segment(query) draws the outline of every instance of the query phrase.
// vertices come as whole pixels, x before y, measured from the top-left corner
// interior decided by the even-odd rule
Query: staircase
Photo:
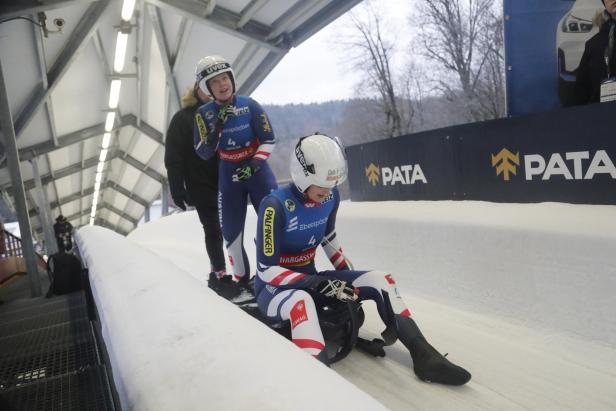
[[[106,356],[89,315],[86,295],[82,290],[61,296],[20,300],[0,305],[0,410],[6,411],[21,410],[35,411],[102,410],[117,410],[105,360]]]
[[[22,298],[24,281],[16,281],[27,274],[21,240],[7,231],[2,231],[0,241],[0,288],[15,282],[13,286],[2,291],[16,291],[13,296],[18,298],[8,302],[0,302],[0,411],[83,411],[87,410],[102,411],[120,411],[119,402],[112,383],[111,371],[87,277],[87,270],[83,270],[82,283],[86,289],[54,297]],[[41,274],[46,271],[46,264],[42,257],[37,255],[37,265]]]

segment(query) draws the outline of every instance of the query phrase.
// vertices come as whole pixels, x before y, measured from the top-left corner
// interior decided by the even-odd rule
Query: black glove
[[[353,286],[344,281],[336,279],[327,279],[319,284],[316,289],[318,292],[326,297],[333,298],[343,301],[356,300],[358,297]]]
[[[183,174],[179,172],[175,169],[168,169],[167,172],[168,175],[169,189],[172,199],[176,206],[185,211],[186,211],[187,205],[191,204],[188,194],[185,187]]]
[[[188,195],[184,192],[185,193],[181,193],[173,195],[172,194],[172,198],[176,206],[183,210],[184,211],[186,211],[188,203],[187,196]]]
[[[242,166],[235,169],[235,173],[232,176],[232,181],[235,182],[247,181],[249,179],[258,171],[259,171],[260,167],[257,160],[251,160],[248,164]]]

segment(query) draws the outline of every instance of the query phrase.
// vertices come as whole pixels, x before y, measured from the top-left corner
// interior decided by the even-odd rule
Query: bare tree
[[[341,116],[341,120],[336,130],[334,130],[334,134],[343,137],[344,144],[357,144],[382,139],[384,131],[386,127],[384,116],[375,116],[374,109],[379,103],[375,98],[370,99],[357,98],[345,102],[345,108]]]
[[[401,77],[400,83],[401,83],[400,103],[402,115],[402,130],[408,132],[416,131],[417,128],[421,128],[424,122],[424,111],[423,102],[425,90],[424,91],[425,76],[424,69],[415,62],[416,58],[411,52],[408,52],[408,62],[406,65],[405,70]]]
[[[496,102],[499,98],[489,93],[502,93],[503,85],[495,83],[500,72],[496,72],[499,63],[502,68],[502,33],[498,34],[499,38],[494,38],[498,26],[494,20],[495,16],[492,10],[494,0],[425,0],[419,5],[420,25],[420,37],[423,44],[423,52],[428,59],[439,64],[445,72],[457,78],[457,88],[443,78],[437,80],[438,87],[451,99],[458,99],[461,91],[463,102],[468,108],[471,119],[475,121],[498,117],[486,99]],[[501,45],[495,45],[499,40]]]
[[[347,38],[345,43],[356,53],[352,58],[354,68],[365,74],[365,80],[362,84],[380,97],[378,101],[385,116],[386,128],[382,132],[391,137],[398,136],[408,131],[405,120],[405,115],[401,111],[392,73],[391,63],[394,51],[394,42],[390,40],[382,18],[370,1],[363,5],[366,12],[364,18],[360,17],[355,13],[351,13],[350,18],[353,29],[353,33]]]
[[[480,48],[486,52],[486,61],[478,84],[477,91],[478,103],[485,118],[499,118],[506,115],[505,76],[504,53],[504,31],[502,14],[491,12],[487,19],[486,30],[482,31],[479,40]]]

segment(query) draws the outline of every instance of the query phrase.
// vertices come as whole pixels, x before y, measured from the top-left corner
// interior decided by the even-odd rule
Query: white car
[[[571,101],[576,72],[585,48],[585,42],[598,32],[598,28],[593,24],[593,20],[597,14],[605,9],[601,0],[561,0],[572,3],[572,7],[563,17],[559,22],[556,35],[556,43],[559,78],[559,93],[561,104],[566,106]]]

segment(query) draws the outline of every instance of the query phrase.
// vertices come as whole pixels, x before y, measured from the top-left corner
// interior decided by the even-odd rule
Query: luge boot
[[[328,367],[330,367],[330,363],[328,355],[327,350],[325,347],[319,354],[314,357]]]
[[[413,366],[416,376],[423,381],[438,383],[449,385],[462,385],[468,382],[471,378],[471,374],[463,368],[452,363],[429,344],[417,326],[413,319],[396,315],[396,319],[398,326],[398,332],[400,340],[409,351],[413,360]]]
[[[223,298],[230,299],[237,297],[242,291],[238,284],[233,279],[231,275],[225,275],[220,278],[215,274],[217,273],[212,272],[209,277],[208,286],[210,288]]]

